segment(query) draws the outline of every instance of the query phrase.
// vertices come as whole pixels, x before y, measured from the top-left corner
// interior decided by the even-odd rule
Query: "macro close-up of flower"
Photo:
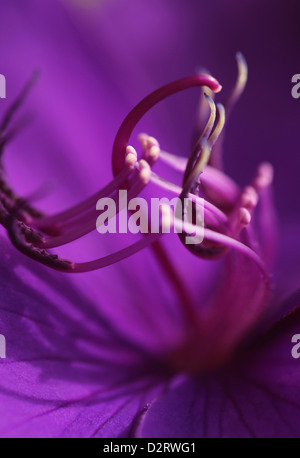
[[[297,19],[299,6],[296,0],[285,2],[214,0],[210,3],[194,0],[18,0],[1,2],[0,135],[0,438],[255,438],[300,437],[300,228],[298,167],[299,163],[299,104],[296,84],[300,79],[297,45],[300,35]]]

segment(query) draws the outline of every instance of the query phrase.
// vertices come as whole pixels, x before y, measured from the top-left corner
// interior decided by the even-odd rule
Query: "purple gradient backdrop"
[[[0,4],[0,70],[7,78],[7,100],[0,100],[2,114],[35,68],[41,71],[40,79],[22,110],[33,114],[33,121],[8,147],[5,153],[5,163],[10,181],[22,196],[46,183],[50,191],[42,202],[43,209],[53,212],[74,203],[98,189],[111,178],[111,149],[117,129],[132,106],[148,93],[165,83],[193,73],[200,67],[207,68],[223,85],[225,95],[229,92],[236,78],[235,53],[241,50],[249,65],[249,83],[226,128],[225,146],[225,169],[241,185],[249,182],[259,162],[269,160],[275,167],[275,198],[281,230],[279,266],[275,277],[280,279],[279,290],[284,296],[299,285],[300,260],[299,237],[299,142],[300,102],[291,97],[291,75],[300,72],[299,52],[300,30],[298,26],[299,1],[235,0],[206,2],[194,0],[107,0],[91,2],[64,0],[11,0]],[[7,239],[2,230],[1,244],[2,254],[0,267],[1,308],[9,314],[1,316],[1,324],[11,342],[17,333],[24,335],[23,342],[14,341],[13,357],[16,361],[34,359],[30,366],[4,367],[3,392],[11,395],[12,387],[16,386],[17,395],[10,397],[4,422],[17,423],[16,432],[2,434],[65,436],[99,434],[98,430],[90,432],[90,423],[100,423],[98,403],[91,407],[88,421],[75,408],[66,427],[64,418],[51,411],[49,421],[43,416],[56,394],[63,400],[69,394],[75,398],[98,388],[99,378],[105,385],[106,377],[119,377],[117,364],[134,365],[139,356],[138,351],[129,357],[122,338],[130,336],[135,346],[155,350],[171,343],[181,334],[172,295],[149,253],[142,253],[104,271],[68,279],[26,260],[7,244]],[[198,101],[198,91],[191,90],[162,104],[145,117],[139,129],[157,137],[164,149],[183,156],[189,153],[194,114]],[[56,361],[48,364],[60,351],[68,361],[75,354],[81,357],[102,357],[103,348],[84,346],[60,337],[69,334],[70,321],[73,327],[71,337],[98,336],[112,355],[109,366],[80,370],[74,367],[70,373]],[[192,258],[179,247],[183,278],[190,290],[205,298],[215,278],[214,265]],[[100,432],[104,436],[124,434],[134,414],[147,398],[143,392],[116,422]],[[81,256],[94,258],[97,248],[92,237],[84,247],[65,248],[67,257]],[[28,399],[33,388],[37,400],[33,408]],[[111,334],[105,321],[99,311],[114,324]],[[116,407],[108,400],[103,417]],[[51,324],[50,330],[38,327],[40,322]],[[104,248],[115,249],[114,239]],[[145,296],[152,309],[145,308]],[[14,322],[9,313],[18,317]],[[27,420],[32,414],[35,420]]]

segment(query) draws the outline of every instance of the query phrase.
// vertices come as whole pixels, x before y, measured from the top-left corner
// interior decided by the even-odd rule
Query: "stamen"
[[[213,92],[219,92],[222,88],[215,79],[208,75],[196,75],[191,77],[184,78],[167,85],[150,94],[134,107],[122,123],[115,138],[112,151],[113,180],[97,193],[69,209],[52,216],[42,216],[24,202],[20,201],[7,186],[0,167],[0,221],[7,227],[9,236],[15,247],[24,254],[38,262],[54,269],[69,273],[88,272],[106,267],[124,259],[151,245],[156,256],[180,303],[183,315],[193,332],[199,332],[198,311],[181,276],[159,241],[163,233],[169,232],[171,226],[177,228],[181,233],[183,220],[185,233],[178,235],[182,241],[186,234],[197,233],[199,228],[192,221],[188,222],[185,217],[186,205],[183,206],[183,219],[177,219],[171,206],[160,206],[159,232],[147,232],[140,240],[121,250],[95,260],[79,263],[61,259],[57,254],[51,254],[44,249],[56,247],[69,243],[96,229],[96,202],[103,197],[111,197],[115,203],[117,214],[125,207],[119,192],[122,188],[128,191],[127,198],[131,199],[138,195],[150,181],[157,185],[174,193],[181,199],[190,199],[195,210],[201,205],[205,216],[204,241],[195,245],[184,245],[194,254],[202,258],[214,259],[223,256],[232,248],[243,254],[256,263],[268,283],[268,277],[260,257],[248,246],[236,239],[240,232],[250,224],[252,211],[257,203],[257,195],[265,191],[272,180],[270,166],[263,163],[251,187],[246,188],[242,193],[232,180],[208,165],[211,158],[211,152],[220,136],[225,122],[225,110],[222,104],[215,105],[211,97],[205,96],[210,110],[210,114],[204,130],[195,145],[189,159],[177,158],[165,152],[161,153],[158,141],[153,137],[143,134],[139,136],[143,151],[142,156],[138,161],[137,152],[128,143],[133,130],[144,114],[156,104],[170,95],[188,88],[208,86]],[[161,154],[162,159],[174,168],[184,172],[183,184],[182,188],[165,180],[151,171]],[[237,56],[239,74],[237,83],[226,108],[233,106],[246,84],[247,68],[242,56]],[[6,131],[18,103],[17,102],[0,127],[0,151],[11,137],[13,131]],[[42,234],[36,229],[42,229]]]
[[[214,93],[208,88],[202,88],[201,91],[198,103],[198,106],[196,110],[196,114],[193,128],[191,146],[195,144],[201,135],[205,127],[209,113],[209,107],[208,107],[205,95],[207,95],[214,100]],[[202,71],[205,73],[210,73],[206,71]]]
[[[156,161],[158,159],[160,152],[160,148],[157,146],[153,145],[150,149],[149,151],[149,155],[152,160]]]
[[[195,192],[199,177],[204,167],[207,163],[209,159],[210,155],[211,149],[208,143],[206,141],[201,149],[201,153],[197,160],[195,165],[183,188],[180,198],[182,203],[182,213],[181,218],[184,222],[183,231],[179,230],[178,236],[183,245],[192,253],[200,257],[211,258],[214,256],[220,256],[224,252],[224,248],[219,246],[207,246],[203,241],[198,244],[186,244],[186,239],[187,235],[186,231],[189,222],[189,218],[187,214],[187,210],[186,205],[184,205],[185,200],[191,189]],[[195,212],[192,216],[193,219]]]
[[[139,161],[139,165],[140,175],[139,173],[140,179],[141,179],[143,184],[146,185],[149,183],[151,175],[151,170],[150,165],[143,159]]]
[[[236,83],[231,93],[227,99],[224,103],[227,119],[228,119],[233,107],[237,102],[241,95],[245,87],[247,81],[247,77],[248,73],[246,60],[240,52],[236,56],[237,65],[238,69],[238,74]],[[210,164],[211,165],[218,169],[222,169],[222,146],[224,134],[222,134],[219,139],[212,151],[211,157]]]
[[[115,176],[121,171],[123,167],[126,148],[133,130],[142,117],[155,105],[171,95],[189,88],[200,86],[207,86],[215,92],[219,92],[221,88],[220,84],[214,78],[209,75],[194,75],[189,77],[183,78],[172,83],[166,85],[153,92],[147,96],[137,105],[133,109],[127,116],[120,127],[115,138],[112,154],[112,164],[114,176]]]
[[[35,227],[46,229],[56,225],[61,228],[66,224],[72,225],[73,229],[68,233],[45,240],[42,234],[35,231],[23,223],[17,221],[15,215],[13,229],[8,230],[13,241],[23,251],[30,252],[31,257],[59,269],[77,271],[84,271],[92,266],[103,266],[117,258],[125,256],[136,249],[129,247],[118,254],[90,263],[83,263],[81,267],[60,259],[39,249],[39,245],[49,248],[70,242],[94,229],[94,203],[100,198],[114,193],[131,177],[130,195],[134,195],[147,184],[150,180],[168,188],[182,197],[187,197],[197,204],[197,196],[189,191],[197,182],[204,168],[211,170],[207,166],[211,150],[223,128],[225,119],[224,108],[221,104],[217,106],[218,116],[218,123],[213,130],[216,117],[216,108],[212,99],[206,96],[210,109],[210,115],[203,133],[196,145],[188,162],[182,161],[179,168],[186,164],[184,188],[182,189],[155,176],[151,171],[151,166],[158,158],[160,151],[157,140],[144,134],[140,136],[144,152],[144,158],[137,163],[137,155],[135,150],[127,143],[134,127],[144,114],[157,103],[170,95],[189,87],[206,85],[216,92],[220,91],[220,85],[211,77],[207,75],[198,75],[182,79],[161,88],[151,94],[144,99],[131,111],[122,124],[116,136],[113,149],[113,164],[115,179],[92,197],[64,212],[48,217],[31,219],[31,223]],[[243,194],[245,208],[241,208],[239,220],[241,225],[249,224],[251,216],[248,209],[255,205],[253,195],[251,196]],[[239,74],[239,79],[234,93],[236,97],[241,92],[245,78],[245,68],[242,59],[238,56]],[[206,202],[206,211],[210,212],[224,222],[227,222],[227,216],[211,203]],[[256,188],[264,185],[266,173],[262,170],[255,183]],[[170,210],[168,207],[168,215],[163,207],[162,225],[170,223]],[[6,117],[2,126],[5,130],[14,112],[14,108]],[[139,171],[137,181],[132,174],[137,166]],[[210,239],[216,243],[221,239],[215,236]],[[171,160],[165,152],[163,158]],[[139,247],[145,237],[135,246]],[[32,247],[29,242],[30,241],[37,246]],[[84,217],[86,222],[81,226]],[[206,235],[211,233],[206,229]],[[14,200],[9,203],[14,205]],[[121,162],[122,156],[124,150],[124,156]]]
[[[58,229],[66,223],[74,218],[79,216],[95,207],[95,203],[101,198],[111,195],[115,190],[120,188],[128,179],[137,161],[137,154],[135,150],[131,145],[126,147],[125,165],[121,172],[108,184],[99,191],[87,199],[80,203],[69,209],[54,215],[41,218],[32,219],[27,222],[35,227],[45,230],[48,229],[53,229],[53,226]]]
[[[111,265],[131,256],[147,247],[157,241],[161,237],[161,233],[148,233],[143,236],[143,238],[131,245],[110,255],[100,258],[96,260],[82,263],[75,263],[72,269],[72,273],[77,273],[88,272],[100,269]]]
[[[250,224],[251,220],[251,214],[248,209],[244,208],[245,207],[240,207],[237,212],[237,214],[235,222],[235,227],[232,235],[236,237],[237,237],[240,232]]]
[[[240,202],[242,206],[251,211],[255,208],[258,202],[258,195],[254,187],[250,186],[249,186],[244,189],[244,190],[241,196]]]
[[[37,244],[43,243],[45,239],[43,234],[26,225],[26,224],[20,221],[18,221],[18,227],[20,231],[24,236],[26,240],[28,243]]]
[[[159,240],[154,243],[151,246],[153,253],[167,278],[179,299],[182,309],[183,317],[186,321],[187,325],[193,328],[196,322],[195,311],[193,301],[179,274]],[[154,137],[150,137],[146,134],[140,134],[138,137],[144,151],[144,156],[148,163],[152,166],[159,156],[160,152],[159,144]],[[169,222],[171,227],[171,221],[168,220],[168,214],[162,217],[162,223],[167,230],[169,228],[168,224]],[[152,171],[149,178],[151,179],[155,175]]]
[[[190,191],[197,183],[198,186],[198,179],[204,168],[207,164],[209,160],[211,151],[212,148],[221,133],[225,123],[225,112],[224,107],[220,104],[217,105],[218,117],[219,117],[218,122],[215,128],[208,138],[208,141],[204,140],[201,141],[199,146],[200,148],[198,157],[193,169],[184,181],[183,192],[183,198],[185,193]]]
[[[208,162],[210,157],[211,149],[209,143],[205,140],[200,146],[200,153],[196,162],[190,174],[185,182],[183,187],[182,198],[185,198],[187,193],[191,191],[192,188],[199,185],[198,181],[201,173]]]
[[[237,53],[236,58],[238,69],[238,74],[236,83],[230,95],[227,100],[224,104],[226,111],[228,115],[232,108],[236,103],[242,94],[245,88],[247,82],[248,76],[248,70],[247,63],[242,53]]]
[[[188,160],[183,180],[184,185],[191,173],[192,169],[193,169],[198,158],[201,152],[201,145],[204,140],[208,140],[213,128],[215,122],[216,116],[216,107],[214,102],[208,95],[204,94],[209,106],[210,110],[210,115],[206,125],[203,132],[196,143],[192,152]]]
[[[210,166],[211,165],[206,165],[201,176],[201,185],[204,186],[209,196],[213,201],[218,202],[221,207],[225,207],[232,206],[239,196],[240,190],[234,181],[220,170]],[[173,169],[180,172],[184,172],[187,165],[187,159],[181,156],[176,156],[161,149],[159,158]]]
[[[19,202],[12,213],[8,218],[8,226],[7,228],[10,239],[14,246],[21,252],[32,259],[38,262],[54,269],[66,272],[71,271],[73,267],[73,263],[67,260],[62,259],[56,255],[49,253],[42,249],[36,247],[26,241],[25,235],[20,226],[18,220],[18,215],[24,204],[24,202]]]
[[[135,149],[132,146],[128,145],[126,149],[125,164],[127,165],[133,170],[135,165],[137,161],[137,153]]]
[[[248,209],[241,207],[239,210],[239,218],[240,224],[244,227],[245,227],[250,224],[251,220],[251,215]]]
[[[49,248],[58,247],[70,243],[82,237],[95,230],[95,207],[88,213],[86,213],[72,222],[69,232],[44,240],[44,241],[36,246],[50,249]],[[136,182],[130,186],[127,197],[130,200],[140,193],[144,187],[148,184],[151,174],[151,169],[148,163],[143,159],[139,161],[139,172],[134,180]],[[119,190],[116,190],[114,194],[110,197],[115,201],[117,214],[124,208],[119,201]],[[112,215],[107,219],[109,219],[117,215]]]
[[[180,172],[185,172],[187,165],[188,159],[184,157],[174,155],[163,150],[161,150],[160,153],[160,159],[172,168]]]
[[[28,223],[38,228],[43,229],[46,233],[50,228],[50,233],[56,230],[60,231],[65,226],[69,223],[73,225],[77,223],[71,220],[73,219],[80,220],[87,217],[86,213],[89,211],[93,211],[95,204],[100,198],[110,196],[116,189],[120,189],[122,185],[127,189],[130,175],[137,162],[137,154],[135,149],[130,145],[126,147],[125,166],[119,174],[107,185],[91,197],[71,208],[55,215],[28,221]],[[154,165],[158,157],[159,151],[158,142],[152,137],[147,137],[147,139],[144,157],[147,159],[150,165]],[[89,230],[90,225],[84,230]]]
[[[135,125],[148,110],[154,105],[168,96],[189,87],[206,85],[217,92],[222,88],[215,79],[207,75],[195,75],[174,82],[159,89],[148,96],[133,109],[125,119],[120,128],[116,136],[113,149],[113,162],[118,163],[118,171],[121,174],[124,169],[124,158],[126,163],[127,143]],[[123,172],[125,176],[119,176],[119,180],[108,185],[101,191],[82,203],[66,211],[50,217],[27,222],[38,228],[46,230],[49,229],[53,231],[53,226],[58,226],[54,229],[58,229],[62,224],[84,212],[88,211],[91,206],[102,197],[109,195],[113,192],[115,188],[120,186],[120,178],[122,183],[126,182],[126,178],[128,178],[128,174]],[[150,148],[149,154],[150,160],[156,161],[157,149]],[[122,145],[125,157],[119,156],[118,146]],[[157,141],[153,138],[154,142],[153,146],[158,146],[154,144]],[[125,146],[124,141],[127,137]],[[119,174],[114,173],[116,177]]]
[[[184,184],[183,191],[179,198],[183,201],[191,190],[194,194],[198,194],[198,188],[200,184],[199,177],[209,160],[212,146],[214,145],[222,131],[225,121],[225,111],[223,105],[217,104],[218,117],[218,121],[216,126],[209,138],[201,147],[200,154],[192,171]],[[221,255],[225,254],[225,250],[223,246],[217,246],[203,243],[199,244],[185,244],[186,234],[184,231],[183,233],[179,233],[179,238],[186,248],[191,252],[199,257],[210,258],[220,257]],[[182,220],[187,222],[186,208],[183,204]],[[210,221],[206,221],[207,225]]]
[[[251,220],[251,214],[256,206],[258,202],[258,195],[255,189],[251,186],[247,186],[242,192],[230,217],[231,224],[233,228],[232,237],[237,238],[240,232],[250,224]]]
[[[182,195],[183,190],[182,188],[168,181],[153,172],[152,171],[150,181],[154,184],[175,194],[178,196]],[[204,200],[204,212],[208,212],[215,217],[222,223],[227,223],[228,219],[226,215],[220,209],[209,202]],[[198,205],[201,205],[202,200],[194,194],[188,193],[186,197]]]
[[[209,138],[209,144],[211,148],[213,147],[221,134],[223,130],[225,123],[225,109],[223,105],[221,104],[217,104],[218,121],[217,122],[216,126],[211,134]]]
[[[222,172],[222,171],[208,165],[207,165],[204,170],[203,174],[201,176],[201,185],[202,189],[205,189],[205,193],[213,202],[217,203],[221,207],[225,207],[234,205],[238,197],[240,192],[239,188],[234,181]]]
[[[252,250],[250,248],[239,241],[220,233],[204,228],[204,236],[205,240],[209,240],[227,248],[231,248],[235,249],[248,257],[256,263],[259,268],[265,279],[269,281],[269,277],[266,272],[264,264],[259,256]],[[186,228],[190,234],[196,231],[196,226],[192,224],[187,222]],[[179,231],[181,225],[181,221],[174,216],[174,220],[175,228],[177,227]]]
[[[253,187],[258,191],[259,191],[270,186],[273,180],[273,177],[274,173],[272,165],[268,163],[262,163],[258,169],[257,174],[253,182]]]
[[[9,217],[8,232],[11,241],[16,248],[25,255],[38,262],[54,269],[68,273],[78,273],[87,272],[100,269],[106,267],[122,260],[136,253],[157,241],[162,236],[162,227],[160,223],[160,231],[157,233],[148,233],[139,241],[123,249],[112,254],[93,261],[79,263],[75,263],[61,258],[57,255],[48,253],[46,250],[38,248],[27,242],[24,235],[20,229],[17,218],[18,217],[18,213],[24,204],[24,202],[19,202],[17,206]]]

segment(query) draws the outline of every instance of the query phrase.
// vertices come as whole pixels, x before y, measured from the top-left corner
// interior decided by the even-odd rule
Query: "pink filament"
[[[148,111],[155,105],[169,96],[188,88],[206,86],[210,88],[214,92],[219,92],[222,88],[216,79],[209,75],[198,74],[177,80],[158,89],[147,96],[138,104],[136,105],[126,117],[120,127],[116,135],[112,152],[112,165],[114,176],[115,176],[121,171],[124,166],[125,152],[132,132],[136,125],[145,114]]]

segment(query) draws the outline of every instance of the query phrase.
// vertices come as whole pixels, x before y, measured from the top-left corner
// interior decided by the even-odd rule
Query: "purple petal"
[[[300,437],[300,396],[299,387],[300,379],[299,360],[293,358],[291,353],[292,347],[296,344],[291,343],[292,336],[299,333],[300,327],[300,310],[299,308],[278,323],[251,352],[242,354],[238,363],[218,374],[199,378],[190,378],[161,398],[154,402],[142,419],[137,435],[144,437],[184,437],[188,438],[199,437]]]
[[[6,359],[0,359],[0,435],[5,437],[12,436],[20,437],[95,436],[115,437],[124,433],[135,416],[152,397],[154,388],[158,386],[156,365],[151,355],[117,330],[98,310],[95,303],[68,279],[57,273],[42,272],[39,266],[29,268],[27,262],[18,263],[18,255],[2,246],[0,293],[0,333],[6,337]]]

